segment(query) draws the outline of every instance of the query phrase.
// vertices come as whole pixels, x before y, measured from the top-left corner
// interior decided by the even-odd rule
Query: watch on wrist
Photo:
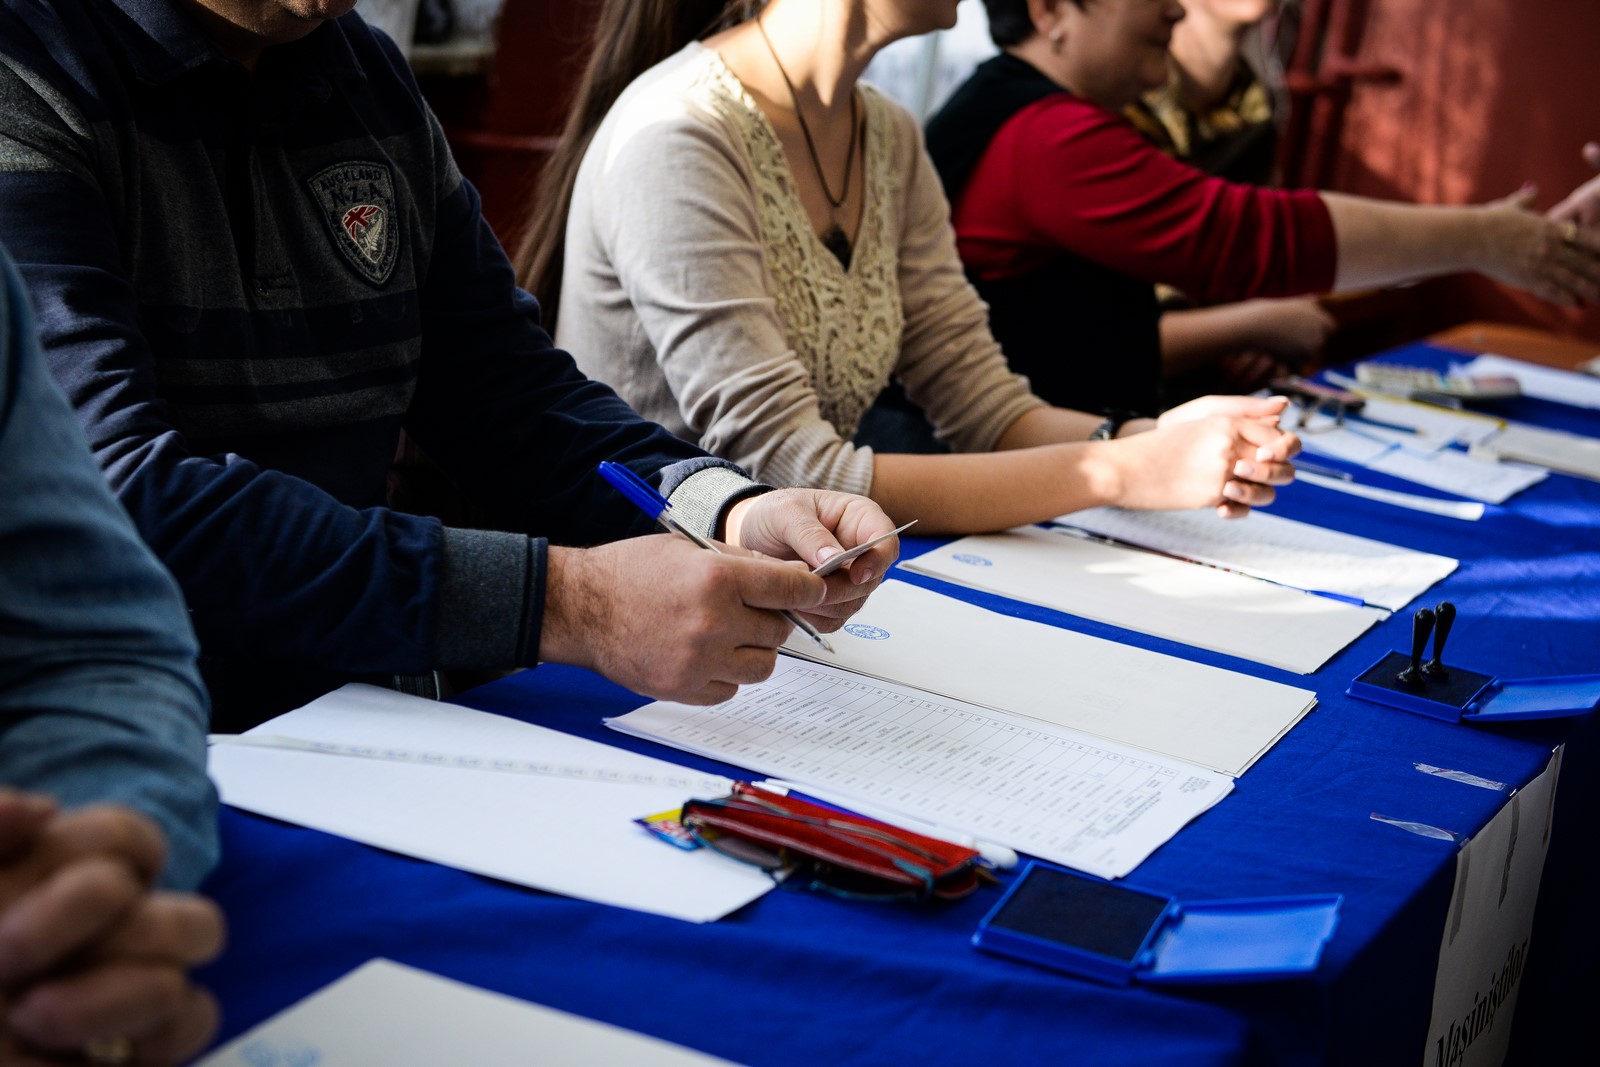
[[[1102,441],[1114,439],[1121,428],[1126,422],[1138,417],[1138,413],[1124,410],[1107,410],[1105,419],[1089,434],[1088,441]]]

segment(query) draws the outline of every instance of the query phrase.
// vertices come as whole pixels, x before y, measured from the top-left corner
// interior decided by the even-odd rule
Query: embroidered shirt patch
[[[361,275],[376,285],[383,286],[392,274],[398,255],[399,231],[392,174],[385,164],[353,161],[328,166],[311,177],[308,184],[331,231],[335,245],[348,263]]]

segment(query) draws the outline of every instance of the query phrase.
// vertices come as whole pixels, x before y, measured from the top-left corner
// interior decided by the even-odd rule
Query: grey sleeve
[[[5,289],[0,298],[0,521],[0,636],[0,783],[53,796],[66,808],[100,802],[124,804],[150,816],[166,834],[170,853],[162,882],[173,888],[195,887],[217,860],[216,793],[205,773],[205,734],[210,710],[196,669],[197,643],[176,583],[139,538],[125,512],[111,495],[67,403],[44,369],[26,300],[9,259],[0,254]]]

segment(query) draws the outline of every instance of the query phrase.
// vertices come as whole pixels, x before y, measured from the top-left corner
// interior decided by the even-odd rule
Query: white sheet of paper
[[[1370,469],[1456,495],[1488,503],[1500,504],[1519,492],[1548,478],[1548,471],[1514,463],[1485,461],[1454,450],[1442,451],[1433,455],[1420,455],[1401,449],[1395,449],[1365,464]]]
[[[1494,460],[1506,459],[1526,462],[1579,477],[1600,480],[1600,439],[1521,424],[1509,424],[1501,431],[1475,445],[1470,454]]]
[[[782,657],[769,681],[743,688],[732,700],[707,708],[659,702],[607,722],[617,729],[691,751],[722,758],[847,800],[851,798],[1107,878],[1123,877],[1191,820],[1233,790],[1230,777],[1067,729],[854,674],[825,664]]]
[[[1314,486],[1422,512],[1468,521],[1479,521],[1484,513],[1484,504],[1476,501],[1450,501],[1366,485],[1352,480],[1348,481],[1307,471],[1302,468],[1296,472],[1296,482]]]
[[[1005,533],[968,537],[899,564],[909,570],[1122,627],[1303,674],[1311,673],[1388,613],[1378,608],[1354,606],[1255,579],[1123,547],[1111,546],[1036,527],[1020,527]]]
[[[1542,366],[1497,355],[1487,354],[1478,357],[1458,369],[1472,375],[1503,375],[1515,378],[1519,383],[1525,395],[1549,401],[1587,408],[1600,408],[1600,379],[1580,373]]]
[[[763,895],[773,884],[763,873],[705,851],[685,852],[657,840],[630,820],[678,807],[688,797],[682,789],[351,758],[344,756],[230,745],[210,748],[208,767],[225,803],[397,852],[552,892],[697,922],[712,921]],[[651,774],[685,773],[675,765],[509,718],[362,685],[349,685],[250,731],[309,740],[546,761]]]
[[[1054,522],[1109,538],[1305,590],[1331,592],[1393,611],[1401,608],[1458,567],[1458,561],[1256,511],[1239,520],[1224,520],[1210,510],[1140,511],[1101,507],[1060,516]]]
[[[204,1057],[194,1067],[439,1067],[444,1064],[477,1067],[590,1067],[595,1064],[646,1064],[655,1067],[714,1067],[727,1061],[608,1024],[481,989],[377,957]]]
[[[1080,731],[1238,777],[1316,703],[1314,692],[1026,620],[1008,617],[905,582],[884,581],[861,610],[832,637],[836,652],[824,662],[870,676]],[[785,650],[806,659],[814,658],[805,643],[791,639]]]

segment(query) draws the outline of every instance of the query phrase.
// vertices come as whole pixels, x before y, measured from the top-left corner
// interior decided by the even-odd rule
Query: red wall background
[[[1355,59],[1394,67],[1403,75],[1396,85],[1357,84],[1352,90],[1324,186],[1338,191],[1432,203],[1473,203],[1508,195],[1528,179],[1539,187],[1538,207],[1544,210],[1594,173],[1578,156],[1585,140],[1600,141],[1600,0],[1369,0]],[[1538,325],[1560,333],[1600,340],[1600,308],[1569,312],[1472,276],[1441,280],[1413,289],[1429,330],[1474,318]]]

